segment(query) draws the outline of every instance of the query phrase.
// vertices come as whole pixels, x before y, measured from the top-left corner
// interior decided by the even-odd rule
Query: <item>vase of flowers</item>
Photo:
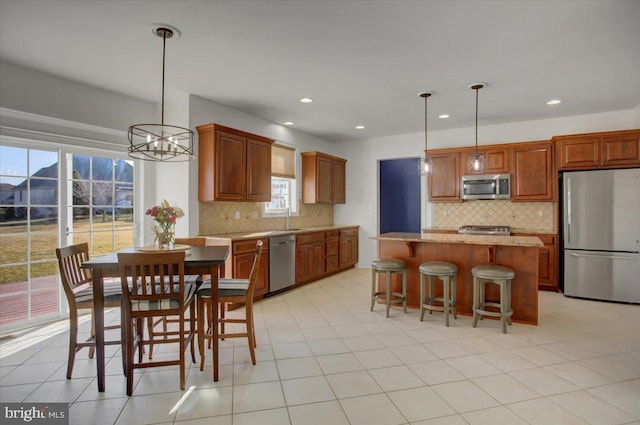
[[[155,235],[154,246],[157,242],[158,248],[172,248],[175,244],[175,224],[178,218],[183,217],[184,213],[182,209],[175,206],[171,206],[167,200],[163,200],[160,204],[151,208],[146,211],[146,215],[151,216],[158,223],[152,226]]]

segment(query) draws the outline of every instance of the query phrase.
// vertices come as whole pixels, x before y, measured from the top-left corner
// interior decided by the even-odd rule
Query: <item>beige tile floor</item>
[[[484,320],[474,330],[470,318],[461,316],[446,328],[441,314],[433,314],[420,323],[418,311],[410,309],[407,315],[395,308],[387,320],[382,305],[370,312],[370,270],[357,268],[255,304],[258,365],[251,365],[245,339],[223,341],[220,350],[220,381],[213,383],[210,353],[204,373],[190,364],[186,391],[179,391],[177,367],[159,368],[136,372],[134,395],[126,398],[118,347],[108,347],[107,388],[103,394],[96,391],[94,360],[88,360],[86,350],[79,352],[72,380],[65,380],[68,324],[64,321],[3,341],[0,346],[0,401],[69,402],[71,424],[153,424],[274,425],[513,424],[640,424],[640,306],[625,305],[565,298],[561,294],[540,292],[540,326],[514,324],[506,335],[501,333],[497,321]],[[172,346],[159,347],[156,357],[171,354]],[[108,320],[118,322],[118,311],[108,311]],[[85,316],[82,327],[86,333],[89,324]]]

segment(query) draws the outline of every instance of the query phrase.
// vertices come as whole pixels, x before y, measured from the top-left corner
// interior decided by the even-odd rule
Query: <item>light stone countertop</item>
[[[393,232],[370,237],[371,239],[392,241],[419,242],[446,243],[454,243],[484,245],[507,246],[520,246],[541,247],[544,245],[538,237],[528,236],[506,236],[484,235],[449,234],[441,233],[412,233]]]
[[[301,228],[273,230],[239,232],[229,233],[223,233],[204,235],[198,235],[209,238],[219,240],[231,241],[279,236],[292,234],[296,235],[300,234],[324,231],[338,230],[350,228],[356,228],[360,225],[331,225],[329,226],[322,226]]]

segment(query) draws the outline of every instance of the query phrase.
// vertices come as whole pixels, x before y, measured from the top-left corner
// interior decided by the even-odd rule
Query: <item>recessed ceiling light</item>
[[[294,124],[294,122],[288,121],[286,122],[284,122],[283,125],[288,126],[293,126]]]
[[[302,103],[312,103],[313,101],[313,99],[309,98],[301,98],[300,101]]]
[[[365,126],[361,125],[357,125],[356,127],[355,125],[355,129],[360,130],[365,129]]]
[[[451,118],[450,117],[450,115],[448,114],[442,114],[438,116],[438,118],[443,119]]]
[[[553,99],[546,102],[547,105],[557,105],[563,102],[559,99]]]

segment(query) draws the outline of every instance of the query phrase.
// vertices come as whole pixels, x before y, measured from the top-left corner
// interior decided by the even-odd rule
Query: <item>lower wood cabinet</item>
[[[296,238],[296,284],[310,282],[353,266],[358,262],[358,227],[330,231],[299,234]]]
[[[232,274],[233,278],[248,278],[254,261],[256,244],[259,239],[250,239],[232,242]],[[269,238],[260,239],[263,243],[263,249],[260,261],[254,299],[261,298],[269,291],[268,285],[269,281]]]
[[[540,234],[518,233],[514,233],[513,236],[534,236],[539,238],[545,246],[539,248],[538,263],[538,289],[558,292],[558,253],[556,241],[557,241],[557,235],[553,234]]]
[[[332,273],[340,268],[339,258],[340,238],[340,231],[337,230],[333,231],[329,231],[325,233],[325,273]]]
[[[325,232],[318,232],[299,235],[296,238],[296,283],[300,283],[315,279],[323,275],[325,270]]]
[[[340,260],[339,264],[340,268],[348,267],[356,264],[358,260],[358,228],[340,230]]]

